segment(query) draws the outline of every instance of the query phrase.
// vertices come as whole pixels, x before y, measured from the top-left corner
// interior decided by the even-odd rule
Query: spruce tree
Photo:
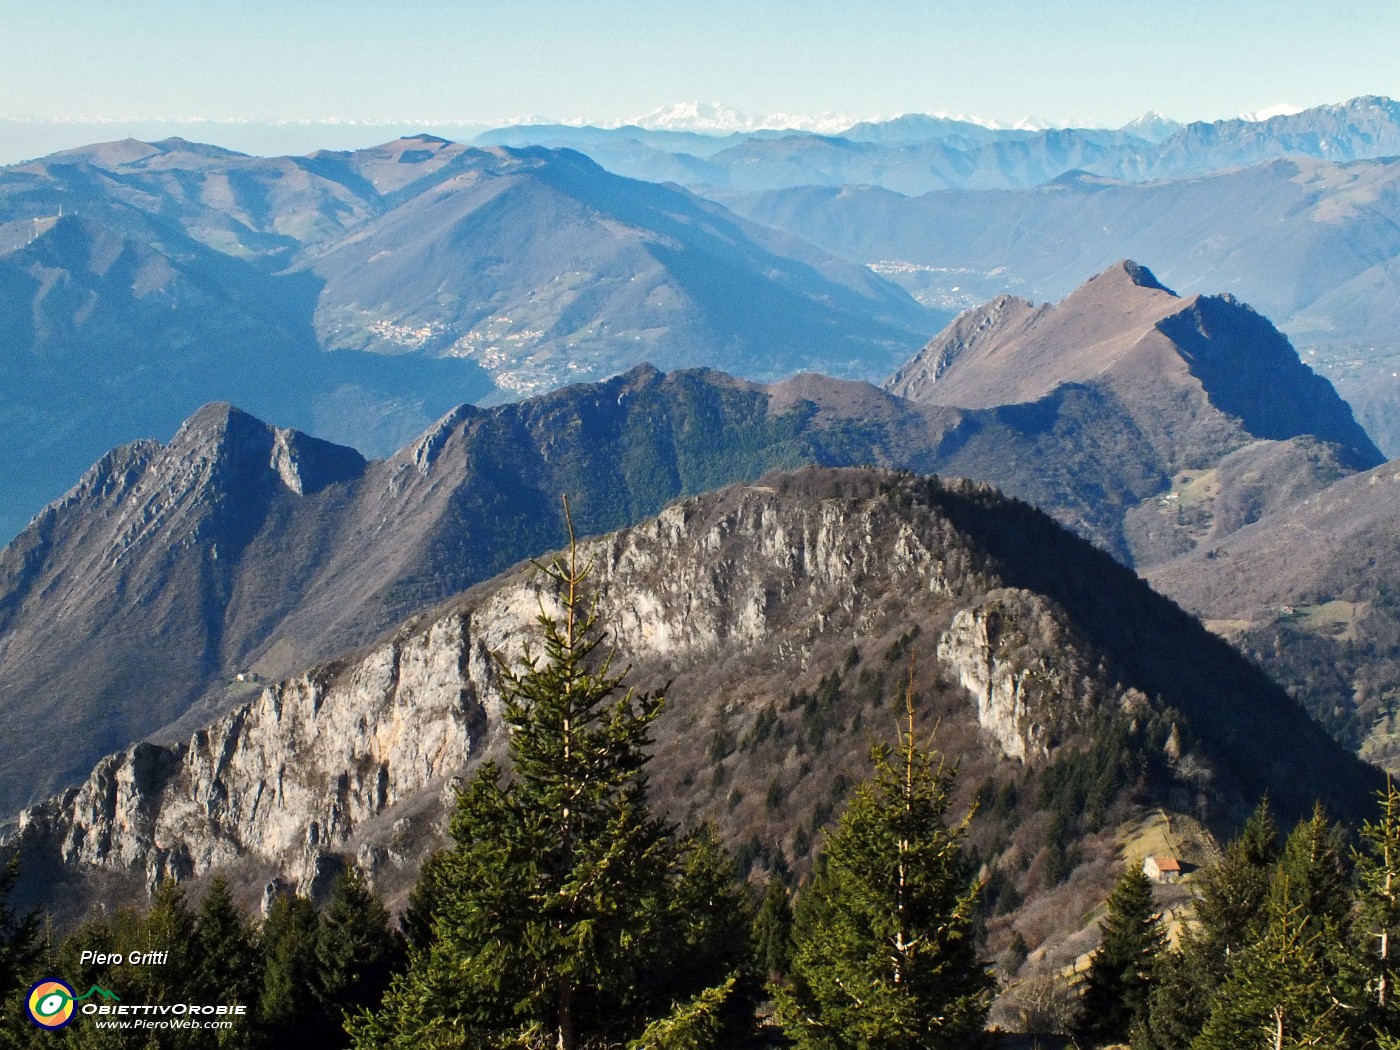
[[[12,909],[10,901],[18,876],[18,858],[13,858],[0,873],[0,1000],[5,999],[18,988],[22,980],[41,953],[39,918],[37,912],[18,917]]]
[[[897,752],[881,746],[873,750],[874,778],[858,787],[820,856],[817,870],[795,907],[793,952],[788,982],[775,990],[779,1017],[788,1036],[803,1050],[938,1050],[964,1046],[982,1030],[989,1002],[990,976],[975,954],[977,888],[959,847],[971,814],[955,827],[945,825],[954,773],[930,749],[920,746],[914,736],[912,690],[907,699],[908,729],[901,732]]]
[[[1336,933],[1342,930],[1350,910],[1350,877],[1344,831],[1340,826],[1330,823],[1319,803],[1310,818],[1297,825],[1286,841],[1280,863],[1280,870],[1287,878],[1291,898],[1306,914],[1324,922]],[[1270,907],[1277,905],[1278,882],[1276,878],[1270,885]]]
[[[423,863],[417,880],[410,892],[407,907],[400,921],[401,928],[407,947],[411,950],[425,949],[431,943],[433,930],[440,904],[447,894],[446,876],[451,862],[450,853],[445,850],[435,850]]]
[[[193,976],[195,986],[207,1002],[226,1001],[250,1004],[257,1000],[257,979],[261,966],[253,933],[242,913],[233,901],[226,883],[217,877],[210,885],[195,920],[195,951],[197,960]]]
[[[791,960],[792,913],[788,890],[782,879],[775,875],[770,875],[761,907],[755,921],[755,946],[761,970],[769,980],[776,980],[786,975]]]
[[[193,955],[192,990],[197,1002],[218,1003],[222,1002],[241,1003],[253,1008],[257,1001],[261,961],[251,927],[232,899],[226,883],[218,877],[211,883],[195,919]],[[222,1030],[207,1039],[207,1045],[244,1047],[250,1041],[251,1021],[239,1020],[232,1029]]]
[[[1176,951],[1166,950],[1159,952],[1153,968],[1149,987],[1147,1011],[1136,1022],[1131,1033],[1130,1043],[1133,1050],[1179,1050],[1190,1045],[1199,1034],[1211,1012],[1218,987],[1205,971],[1202,952],[1196,937],[1189,928],[1181,932],[1180,948]]]
[[[1151,881],[1139,867],[1131,867],[1120,879],[1108,899],[1100,946],[1092,956],[1082,1000],[1084,1032],[1104,1041],[1123,1041],[1146,1016],[1154,968],[1165,942],[1160,913],[1156,910]]]
[[[1285,887],[1262,941],[1242,951],[1232,962],[1229,977],[1200,1037],[1191,1045],[1198,1050],[1238,1050],[1243,1047],[1288,1048],[1314,1046],[1338,1048],[1354,1045],[1356,1004],[1349,1001],[1332,959],[1333,947],[1325,928],[1302,910]]]
[[[345,1015],[379,1004],[402,954],[401,940],[389,925],[389,916],[383,905],[367,886],[358,868],[350,866],[337,877],[331,896],[321,914],[314,947],[318,994],[335,1029],[334,1037],[328,1035],[323,1045],[330,1047],[349,1045],[341,1029]]]
[[[122,909],[95,925],[96,940],[79,931],[65,939],[59,958],[80,960],[82,950],[111,950],[121,953],[163,951],[169,953],[164,965],[96,967],[85,972],[78,966],[82,984],[98,983],[116,992],[124,1002],[164,1006],[195,1002],[240,1002],[251,1006],[254,999],[220,995],[213,999],[206,998],[204,955],[197,931],[197,918],[188,905],[184,889],[169,879],[157,889],[148,912]],[[173,1028],[149,1032],[133,1042],[133,1033],[76,1024],[65,1030],[65,1041],[72,1047],[90,1050],[135,1046],[148,1050],[207,1050],[211,1047],[237,1045],[251,1035],[251,1026],[240,1020],[232,1030],[213,1033],[194,1028]],[[76,970],[65,964],[61,972],[71,981]]]
[[[708,913],[728,906],[715,896],[712,864],[695,855],[701,844],[681,841],[648,811],[646,775],[650,729],[663,704],[661,695],[634,693],[599,650],[604,638],[595,605],[583,590],[589,567],[580,564],[577,544],[571,542],[568,555],[540,568],[557,594],[562,610],[558,618],[542,608],[537,620],[543,649],[505,667],[504,712],[513,775],[508,779],[493,762],[482,766],[462,793],[450,828],[454,844],[432,871],[436,886],[422,897],[433,922],[429,944],[413,953],[408,971],[394,980],[381,1008],[350,1025],[359,1047],[518,1047],[544,1045],[573,1050],[601,1041],[626,1042],[676,1007],[673,1043],[690,1006],[699,1033],[714,1001],[703,990],[725,984],[731,962],[709,944],[726,932]]]
[[[296,895],[282,895],[274,899],[262,928],[260,942],[264,961],[257,1016],[265,1044],[271,1047],[316,1044],[328,1031],[340,1032],[340,1018],[331,1026],[321,1005],[321,991],[317,971],[317,944],[320,919],[316,907],[309,899]]]
[[[1370,1025],[1380,1034],[1400,1038],[1400,988],[1397,984],[1397,963],[1400,959],[1400,791],[1389,779],[1380,797],[1380,819],[1365,823],[1360,832],[1361,846],[1354,859],[1357,904],[1353,932],[1353,947],[1365,977]]]
[[[122,948],[129,951],[133,946],[143,952],[164,950],[170,952],[166,962],[159,972],[170,975],[157,986],[154,980],[147,981],[153,990],[164,989],[165,995],[159,1002],[175,1002],[187,997],[196,990],[195,979],[200,961],[195,932],[196,919],[188,904],[184,889],[172,880],[166,880],[157,889],[148,912],[134,921],[131,933],[125,937],[118,935]],[[150,966],[141,972],[148,977],[158,972]]]
[[[1193,1043],[1194,1050],[1230,1050],[1250,1046],[1290,1047],[1297,1046],[1345,1047],[1355,1044],[1363,1017],[1364,983],[1352,957],[1345,951],[1349,900],[1341,835],[1317,808],[1312,818],[1299,824],[1290,835],[1270,883],[1262,930],[1256,942],[1231,955],[1226,978],[1200,1037]]]
[[[1260,802],[1237,838],[1229,844],[1221,861],[1203,872],[1199,881],[1197,912],[1200,934],[1197,942],[1210,973],[1223,980],[1229,956],[1256,941],[1261,934],[1265,907],[1274,870],[1280,856],[1278,830],[1267,799]]]

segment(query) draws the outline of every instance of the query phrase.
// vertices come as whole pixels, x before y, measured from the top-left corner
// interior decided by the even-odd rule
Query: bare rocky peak
[[[962,763],[969,784],[1036,771],[1120,718],[1176,726],[1173,798],[1200,816],[1222,815],[1266,787],[1283,809],[1301,809],[1318,793],[1342,810],[1363,802],[1369,777],[1257,671],[1122,569],[1039,514],[979,486],[952,485],[876,471],[808,469],[680,502],[638,526],[581,544],[610,637],[639,688],[670,682],[668,708],[657,728],[653,788],[678,818],[715,820],[732,845],[760,830],[771,848],[791,850],[794,832],[842,777],[859,776],[867,726],[885,724],[878,709],[902,688],[895,654],[914,643],[927,717],[941,720],[941,745]],[[178,746],[132,746],[101,761],[83,784],[25,812],[11,841],[25,852],[30,872],[65,872],[76,900],[97,876],[141,887],[222,872],[244,880],[278,877],[310,889],[340,860],[353,856],[386,886],[402,886],[436,838],[455,780],[502,749],[500,657],[518,654],[541,607],[557,613],[557,597],[532,568],[513,570],[404,625],[374,645],[280,681]],[[712,737],[746,739],[764,718],[806,735],[814,731],[792,701],[793,688],[815,689],[837,670],[851,680],[839,717],[829,716],[827,743],[804,763],[782,735],[736,750],[700,746]],[[770,781],[785,786],[790,802],[775,813],[761,798]]]
[[[1060,303],[1035,309],[1026,301],[1003,296],[953,323],[887,384],[893,392],[929,403],[967,407],[985,407],[1035,401],[1062,384],[1092,381],[1128,357],[1143,352],[1139,345],[1162,319],[1182,309],[1185,302],[1164,286],[1146,269],[1126,259],[1086,282]]]
[[[1175,446],[1173,460],[1184,465],[1214,444],[1216,456],[1240,447],[1249,438],[1285,439],[1309,435],[1338,444],[1349,467],[1367,468],[1384,460],[1330,385],[1302,364],[1288,341],[1267,320],[1229,295],[1179,297],[1144,267],[1126,259],[1093,278],[1057,304],[1036,308],[1026,301],[1003,296],[959,318],[886,383],[887,390],[922,403],[973,408],[1034,402],[1069,384],[1097,386],[1117,396],[1130,416],[1161,446]]]
[[[0,608],[12,616],[42,592],[52,600],[51,586],[57,579],[86,580],[92,595],[102,592],[109,571],[151,558],[168,566],[172,539],[188,547],[198,542],[226,546],[246,541],[249,519],[280,493],[303,496],[358,477],[367,465],[358,452],[288,429],[273,427],[229,404],[208,404],[183,424],[167,445],[145,440],[115,449],[91,468],[69,494],[47,507],[15,542],[0,551]],[[39,566],[37,554],[52,554],[56,547],[82,552],[83,562]],[[0,646],[0,654],[15,643],[7,638]],[[32,578],[23,565],[41,573]]]
[[[250,544],[299,503],[361,477],[366,463],[357,452],[264,423],[228,405],[210,405],[193,416],[166,446],[147,441],[117,449],[100,460],[65,497],[46,508],[0,555],[0,667],[6,716],[0,726],[0,798],[33,790],[23,785],[70,778],[91,762],[90,749],[144,735],[183,713],[193,697],[203,693],[209,666],[217,667],[226,641],[238,642],[238,607],[250,602],[246,617],[265,619],[270,608],[242,569]],[[32,717],[52,720],[54,738],[30,739],[17,698]],[[281,578],[295,601],[296,563]],[[296,561],[315,563],[315,551],[300,551]]]
[[[223,469],[240,473],[243,483],[259,475],[274,476],[290,491],[298,495],[313,493],[333,483],[349,480],[362,473],[367,463],[357,451],[324,441],[292,429],[272,426],[228,403],[205,405],[181,426],[167,447],[166,463],[171,467]]]

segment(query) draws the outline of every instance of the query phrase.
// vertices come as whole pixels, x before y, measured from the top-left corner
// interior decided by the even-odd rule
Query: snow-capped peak
[[[1264,121],[1275,117],[1295,115],[1304,111],[1304,107],[1284,103],[1249,113],[1242,113],[1239,119],[1252,122]]]
[[[1154,111],[1149,111],[1123,126],[1118,130],[1155,142],[1164,140],[1182,127],[1179,122]]]
[[[797,130],[831,133],[843,131],[860,120],[848,114],[828,112],[812,116],[777,113],[755,116],[719,102],[683,102],[661,107],[648,113],[621,120],[618,124],[630,124],[653,130],[687,131],[711,133],[764,130]]]
[[[882,123],[896,118],[889,115],[859,116],[844,112],[829,111],[813,115],[780,112],[754,115],[717,101],[705,102],[682,102],[660,107],[640,115],[602,120],[580,116],[559,118],[536,114],[515,117],[496,122],[498,127],[528,124],[554,124],[612,129],[624,126],[636,126],[650,130],[692,132],[717,135],[765,130],[805,132],[828,135],[840,134],[861,123]],[[1040,131],[1068,126],[1091,127],[1093,123],[1075,124],[1054,123],[1029,117],[1012,122],[990,120],[975,116],[940,111],[898,116],[919,115],[973,124],[992,130]]]

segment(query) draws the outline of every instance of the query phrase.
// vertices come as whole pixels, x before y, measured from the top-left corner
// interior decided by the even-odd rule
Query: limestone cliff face
[[[477,690],[495,679],[479,638],[470,638],[464,618],[453,613],[419,634],[391,639],[350,665],[318,668],[265,689],[259,697],[173,749],[143,743],[105,759],[83,785],[22,814],[19,837],[45,840],[65,865],[139,870],[152,887],[164,878],[186,879],[250,854],[273,860],[296,879],[313,877],[320,853],[344,843],[358,826],[407,794],[463,768],[485,730],[485,709]]]
[[[862,775],[870,725],[887,720],[896,639],[923,637],[919,668],[927,709],[973,777],[1018,775],[1020,765],[1041,766],[1120,711],[1135,716],[1150,701],[1195,732],[1196,763],[1217,763],[1201,725],[1230,716],[1258,728],[1260,754],[1284,755],[1259,769],[1289,768],[1289,782],[1268,787],[1274,797],[1357,781],[1335,771],[1315,777],[1311,767],[1347,761],[1263,676],[1127,573],[1038,514],[984,489],[879,472],[810,469],[679,503],[638,527],[579,544],[619,663],[642,689],[669,682],[667,707],[657,726],[653,779],[666,804],[687,819],[715,819],[730,842],[747,841],[765,821],[789,835],[817,812],[838,778]],[[484,758],[503,752],[501,660],[518,659],[541,611],[556,616],[560,608],[546,577],[524,565],[414,619],[367,649],[283,680],[176,747],[139,744],[104,759],[81,785],[25,811],[8,838],[41,870],[110,873],[148,886],[231,868],[295,883],[312,893],[339,858],[354,857],[372,876],[410,875],[442,826],[441,814],[454,786]],[[1110,652],[1112,623],[1129,625],[1126,655]],[[790,801],[763,806],[770,783]],[[808,692],[820,676],[829,697],[820,703]],[[847,686],[828,675],[840,666]]]
[[[1091,701],[1087,680],[1076,672],[1073,650],[1067,647],[1067,633],[1049,602],[1030,592],[1005,589],[992,592],[976,604],[960,609],[937,647],[938,656],[974,700],[978,723],[994,738],[1005,756],[1024,762],[1030,757],[1048,757],[1054,732]]]
[[[250,856],[263,859],[303,885],[314,878],[323,855],[363,845],[356,834],[408,798],[439,795],[497,741],[501,698],[500,662],[520,652],[540,610],[559,611],[541,576],[525,568],[470,592],[461,603],[414,621],[357,657],[307,671],[263,690],[260,696],[174,748],[140,744],[103,760],[84,784],[23,813],[18,836],[26,848],[51,851],[68,867],[92,866],[139,873],[152,888],[163,878],[188,879]],[[960,538],[936,515],[904,512],[881,499],[796,501],[761,485],[674,506],[639,527],[582,545],[580,555],[591,562],[602,615],[622,656],[639,666],[662,666],[679,679],[713,662],[768,656],[800,669],[819,640],[831,632],[852,640],[869,634],[912,598],[926,610],[954,602],[949,578],[965,575],[970,558]],[[1045,603],[1006,600],[1001,611],[958,612],[941,652],[983,707],[987,690],[969,669],[975,661],[999,702],[1009,681],[1017,713],[1011,721],[989,713],[982,721],[1009,755],[1044,752],[1043,732],[1035,723],[1027,670],[989,628],[1035,633],[1022,618],[1044,615]]]

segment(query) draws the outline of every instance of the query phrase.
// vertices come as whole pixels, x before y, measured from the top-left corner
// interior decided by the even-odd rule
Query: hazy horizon
[[[1400,95],[1400,11],[1344,0],[1325,5],[1297,0],[1240,0],[1225,10],[1204,0],[1179,0],[1147,9],[1100,0],[991,0],[982,4],[873,0],[857,9],[828,0],[780,0],[758,7],[722,0],[705,6],[613,0],[583,6],[548,0],[510,5],[494,0],[462,5],[439,0],[344,0],[336,4],[152,0],[102,7],[80,0],[59,0],[40,6],[0,0],[0,34],[10,45],[0,80],[0,154],[33,156],[14,141],[26,128],[164,124],[196,119],[211,126],[328,130],[417,126],[489,127],[536,115],[563,121],[614,122],[683,102],[715,100],[754,116],[840,114],[854,120],[921,112],[963,114],[1009,126],[1028,117],[1051,125],[1118,127],[1151,110],[1184,122],[1232,117],[1285,104],[1306,108],[1366,94]]]
[[[259,156],[300,155],[323,149],[362,149],[408,135],[427,134],[467,142],[483,132],[509,126],[534,125],[590,126],[612,128],[637,124],[650,128],[722,135],[736,131],[779,129],[835,134],[863,121],[884,121],[915,113],[968,121],[992,127],[1122,127],[1085,121],[1049,121],[1030,113],[1016,122],[992,120],[973,113],[911,111],[871,114],[823,113],[752,113],[718,103],[698,103],[702,106],[720,106],[746,120],[747,124],[705,125],[704,120],[691,124],[666,112],[698,105],[685,101],[649,113],[602,117],[537,114],[469,122],[435,118],[407,119],[287,119],[272,121],[233,119],[134,117],[87,117],[48,119],[0,114],[0,165],[13,164],[100,142],[127,139],[154,141],[176,137]],[[1305,107],[1284,103],[1257,111],[1193,118],[1202,120],[1257,119],[1299,111]],[[1157,115],[1183,124],[1190,122],[1156,111],[1145,111],[1137,116]],[[1341,98],[1318,103],[1324,105],[1347,102]]]

